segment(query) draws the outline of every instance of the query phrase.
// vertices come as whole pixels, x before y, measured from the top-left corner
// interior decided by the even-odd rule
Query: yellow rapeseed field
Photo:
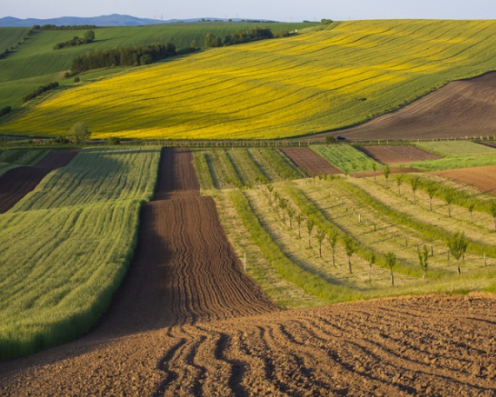
[[[75,122],[82,121],[88,124],[95,138],[119,137],[180,139],[275,138],[303,135],[353,125],[403,105],[452,80],[469,77],[496,69],[496,48],[494,44],[496,21],[383,20],[334,23],[325,30],[286,38],[213,49],[185,57],[172,59],[158,65],[138,68],[122,75],[53,94],[0,126],[0,134],[52,135],[65,134]]]

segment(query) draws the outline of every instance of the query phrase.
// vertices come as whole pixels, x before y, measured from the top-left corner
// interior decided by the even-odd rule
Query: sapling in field
[[[327,235],[327,239],[331,248],[332,258],[332,262],[333,266],[337,266],[335,264],[335,249],[337,241],[337,237],[336,233],[332,232],[331,234]]]
[[[348,235],[344,240],[345,244],[345,249],[347,257],[348,255],[349,273],[352,274],[352,269],[351,258],[352,256],[355,252],[357,247],[355,242],[352,237]]]
[[[396,262],[396,255],[392,252],[388,252],[386,255],[386,263],[389,268],[390,268],[391,284],[394,288],[394,280],[393,267],[395,266]]]
[[[453,203],[455,196],[454,198],[454,193],[452,190],[448,190],[445,196],[445,200],[448,206],[448,217],[451,217],[451,204]]]
[[[418,177],[415,177],[410,180],[410,184],[412,189],[413,195],[413,204],[416,204],[416,192],[418,188],[420,181]]]
[[[468,204],[468,208],[470,217],[470,223],[473,223],[473,211],[475,207],[475,203],[473,201]]]
[[[283,198],[279,198],[279,207],[281,208],[282,212],[283,222],[285,222],[285,210],[286,210],[288,206],[288,202],[287,200]]]
[[[418,252],[419,264],[423,272],[422,279],[425,280],[428,266],[428,260],[429,254],[427,246],[424,245],[423,250]]]
[[[325,231],[319,228],[318,227],[317,234],[317,239],[319,243],[319,257],[322,258],[322,243],[326,235]]]
[[[308,234],[308,243],[310,249],[311,247],[311,237],[312,231],[315,225],[314,221],[310,219],[308,219],[306,223]]]
[[[387,164],[386,167],[385,167],[383,172],[385,179],[385,186],[386,190],[388,188],[387,183],[388,179],[390,175],[390,168]]]
[[[271,184],[267,184],[267,189],[269,193],[269,201],[271,205],[272,203],[272,193],[274,188]]]
[[[371,282],[371,275],[372,267],[375,262],[376,258],[374,251],[369,258],[369,282]]]
[[[292,220],[296,212],[294,208],[290,206],[287,207],[287,212],[290,224],[290,228],[292,229]]]
[[[449,251],[457,261],[457,265],[458,275],[462,274],[461,273],[460,264],[459,262],[460,258],[464,257],[468,244],[464,233],[457,231],[450,237],[447,244]]]
[[[301,212],[297,214],[295,218],[296,221],[298,226],[298,237],[301,238],[301,224],[303,220],[304,219],[302,213],[301,215]]]
[[[374,172],[374,182],[376,182],[376,177],[377,165],[374,161],[372,164],[372,168]]]
[[[429,184],[427,187],[427,192],[429,196],[430,201],[429,202],[429,211],[432,211],[432,200],[435,194],[439,187],[433,184]]]
[[[492,230],[496,231],[496,202],[494,199],[490,204],[490,212],[493,218],[494,225],[494,229]]]
[[[399,174],[396,176],[396,180],[398,188],[398,193],[400,197],[401,195],[401,186],[404,180],[404,176],[405,175]]]

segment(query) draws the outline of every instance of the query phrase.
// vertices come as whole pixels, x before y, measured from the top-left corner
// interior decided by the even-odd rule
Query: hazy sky
[[[11,16],[22,18],[48,18],[64,16],[94,16],[118,13],[148,18],[181,19],[202,17],[259,18],[286,21],[318,20],[325,18],[336,20],[361,19],[417,18],[438,19],[496,19],[496,0],[490,0],[333,0],[247,0],[243,1],[223,0],[86,0],[79,2],[67,0],[3,0],[0,9],[0,17]]]

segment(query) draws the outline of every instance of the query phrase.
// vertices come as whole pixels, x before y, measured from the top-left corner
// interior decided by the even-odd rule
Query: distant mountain
[[[13,17],[8,17],[0,18],[0,27],[30,27],[34,25],[43,25],[48,24],[59,25],[85,25],[108,26],[137,26],[170,23],[189,23],[203,21],[227,21],[227,19],[219,18],[205,18],[179,19],[163,20],[140,18],[126,15],[112,14],[112,15],[93,17],[64,17],[48,19],[34,19],[36,18],[21,19]],[[272,22],[274,21],[262,20],[257,20],[257,22]],[[242,21],[242,19],[235,18],[231,21]],[[253,20],[245,20],[249,21]]]

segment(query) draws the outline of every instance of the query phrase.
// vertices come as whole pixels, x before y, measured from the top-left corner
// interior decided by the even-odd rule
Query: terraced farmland
[[[65,91],[41,102],[31,110],[2,124],[0,131],[4,133],[56,135],[68,130],[75,119],[86,121],[96,137],[183,138],[272,138],[298,136],[351,126],[400,107],[454,80],[476,76],[494,69],[494,48],[492,38],[496,30],[495,21],[363,21],[334,23],[325,30],[279,40],[272,40],[210,50],[158,66],[143,68],[135,72]]]

